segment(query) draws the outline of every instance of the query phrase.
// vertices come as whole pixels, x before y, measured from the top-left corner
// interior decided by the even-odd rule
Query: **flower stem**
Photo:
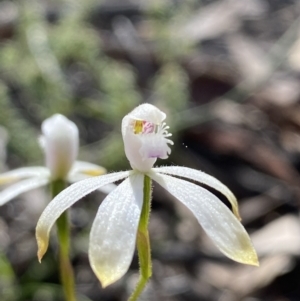
[[[129,301],[136,301],[143,290],[148,281],[152,274],[151,251],[149,238],[148,227],[149,220],[151,207],[151,179],[145,175],[144,178],[144,194],[143,205],[142,209],[141,216],[138,228],[137,241],[137,245],[139,261],[140,269],[140,277],[135,289],[128,300]]]
[[[56,221],[57,230],[59,245],[59,264],[60,276],[63,288],[66,301],[76,301],[75,292],[75,287],[74,274],[72,266],[69,258],[70,232],[67,212],[64,212]],[[52,196],[55,197],[59,193],[66,188],[66,183],[62,180],[56,180],[52,182]]]

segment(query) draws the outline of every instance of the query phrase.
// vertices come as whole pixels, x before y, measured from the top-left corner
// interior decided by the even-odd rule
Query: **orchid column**
[[[40,141],[45,153],[46,165],[50,171],[51,175],[51,189],[53,198],[66,188],[67,184],[66,182],[67,176],[77,157],[79,145],[79,133],[76,125],[65,117],[57,114],[44,121],[42,125],[42,135]],[[65,297],[67,301],[76,301],[75,293],[74,272],[69,257],[70,234],[68,217],[67,212],[64,212],[58,219],[56,223],[59,245],[59,265],[61,281],[63,286]]]

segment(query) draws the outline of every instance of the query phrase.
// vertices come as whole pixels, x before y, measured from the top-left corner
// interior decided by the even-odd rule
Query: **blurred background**
[[[38,143],[41,122],[56,112],[64,114],[79,126],[81,141],[80,159],[103,165],[111,172],[130,168],[124,154],[120,126],[121,118],[141,102],[150,102],[166,112],[175,144],[170,159],[156,163],[182,165],[203,170],[225,183],[238,197],[244,226],[250,234],[260,258],[261,268],[244,266],[233,262],[226,258],[213,246],[190,212],[155,185],[150,230],[153,258],[153,277],[140,300],[189,301],[285,301],[300,300],[300,225],[299,216],[300,194],[300,2],[296,0],[130,0],[85,1],[67,0],[29,0],[15,1],[1,0],[0,7],[0,172],[23,166],[43,165],[43,155]],[[63,301],[55,261],[56,240],[53,236],[51,247],[41,265],[37,262],[34,232],[36,221],[51,197],[45,188],[25,194],[0,208],[0,301]],[[87,255],[89,230],[97,209],[105,195],[94,193],[71,208],[72,232],[72,259],[76,275],[78,301],[124,301],[133,289],[138,276],[138,263],[136,255],[129,271],[120,281],[103,290],[90,268]]]

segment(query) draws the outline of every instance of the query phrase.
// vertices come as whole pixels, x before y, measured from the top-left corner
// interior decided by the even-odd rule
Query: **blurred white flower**
[[[42,135],[40,139],[45,155],[46,167],[39,166],[37,167],[25,167],[6,172],[0,175],[0,185],[12,184],[0,191],[0,206],[21,194],[28,191],[45,185],[54,180],[65,180],[71,183],[84,179],[91,176],[101,175],[107,172],[103,167],[87,162],[75,161],[78,153],[79,143],[79,135],[77,126],[71,121],[61,114],[56,114],[42,122]],[[103,188],[106,193],[111,191],[109,186]]]
[[[249,237],[239,220],[237,200],[230,190],[215,178],[204,173],[190,168],[176,166],[152,168],[157,158],[167,158],[171,151],[168,145],[174,143],[169,139],[168,128],[163,121],[166,115],[155,107],[149,104],[142,104],[124,117],[122,123],[122,132],[126,155],[133,169],[130,171],[118,172],[92,178],[73,184],[62,192],[51,201],[42,214],[37,225],[36,234],[38,245],[38,257],[40,261],[48,247],[49,233],[57,218],[68,208],[81,198],[106,184],[125,179],[120,185],[107,196],[99,208],[90,233],[89,257],[92,268],[104,287],[116,281],[125,274],[129,267],[133,257],[136,241],[137,233],[143,202],[143,188],[145,174],[160,185],[190,209],[213,242],[225,255],[234,260],[245,264],[258,265],[258,259]],[[225,195],[231,203],[234,214],[213,194],[201,186],[192,183],[186,180],[191,180],[211,187]]]
[[[46,120],[42,123],[42,134],[43,134],[40,138],[40,143],[43,149],[45,154],[46,164],[50,172],[52,179],[65,179],[76,159],[78,154],[79,144],[79,132],[77,126],[71,121],[62,115],[57,114]]]

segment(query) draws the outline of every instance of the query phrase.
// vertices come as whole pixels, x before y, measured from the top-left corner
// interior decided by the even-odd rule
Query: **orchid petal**
[[[90,263],[93,270],[99,279],[103,287],[110,285],[122,277],[127,271],[131,263],[134,252],[138,225],[142,208],[143,196],[143,183],[144,175],[140,174],[133,174],[116,188],[113,192],[108,195],[100,206],[93,224],[90,235],[90,244],[89,253]]]
[[[77,201],[85,196],[103,186],[122,179],[128,176],[130,172],[128,171],[124,171],[105,175],[97,177],[85,179],[70,186],[64,190],[52,200],[43,212],[37,224],[36,231],[36,236],[38,247],[38,257],[39,262],[47,250],[49,241],[49,234],[51,229],[55,222],[63,212],[71,206]]]
[[[238,209],[238,204],[236,198],[230,190],[225,185],[215,178],[201,171],[185,167],[175,166],[167,166],[165,167],[153,168],[153,170],[157,172],[176,176],[190,179],[201,183],[211,187],[220,192],[228,199],[231,204],[233,212],[238,219],[241,220]]]
[[[243,226],[227,207],[215,196],[207,190],[199,186],[181,179],[162,174],[160,175],[154,172],[150,172],[149,176],[190,209],[204,229],[208,235],[219,249],[228,257],[238,262],[253,265],[258,265],[258,259],[249,237]]]
[[[87,162],[81,161],[75,161],[73,165],[69,174],[70,175],[81,173],[85,175],[92,176],[99,176],[105,174],[107,172],[105,168],[101,166]]]
[[[49,182],[49,178],[43,177],[40,177],[36,178],[32,178],[20,181],[6,188],[0,192],[0,206],[3,205],[9,201],[23,193],[28,191],[45,185]]]
[[[73,183],[87,179],[92,177],[91,175],[81,174],[69,174],[69,175],[67,179],[69,183]],[[115,184],[111,183],[97,189],[99,191],[103,193],[108,194],[112,191],[117,187]]]
[[[0,185],[9,184],[25,178],[38,177],[45,177],[45,178],[50,176],[50,172],[49,171],[46,167],[22,167],[24,168],[20,168],[10,171],[0,174]]]

